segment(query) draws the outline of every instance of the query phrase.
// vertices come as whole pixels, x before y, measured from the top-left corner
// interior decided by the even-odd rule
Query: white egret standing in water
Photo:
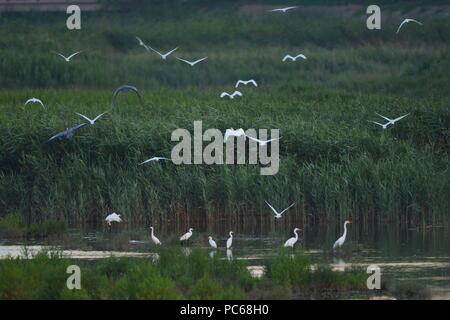
[[[229,233],[229,237],[226,243],[227,250],[228,248],[229,250],[232,246],[233,237],[233,233],[231,230]]]
[[[333,246],[333,250],[336,250],[334,249],[338,248],[342,247],[346,239],[347,231],[347,224],[349,224],[352,222],[347,220],[347,221],[344,222],[344,232],[342,236],[338,239],[336,241]]]
[[[298,236],[297,231],[301,231],[301,229],[299,228],[295,228],[293,232],[294,232],[295,235],[296,236],[289,239],[285,242],[284,247],[289,247],[293,248],[294,246],[298,240]]]
[[[180,237],[180,241],[182,242],[184,241],[188,241],[191,236],[192,236],[193,232],[193,228],[190,228],[187,233],[186,233]]]
[[[217,244],[216,243],[212,238],[210,235],[208,238],[209,239],[208,241],[211,247],[215,249],[217,248]]]
[[[154,235],[154,227],[152,226],[150,227],[151,231],[151,238],[154,244],[156,245],[160,245],[162,244],[158,238]]]

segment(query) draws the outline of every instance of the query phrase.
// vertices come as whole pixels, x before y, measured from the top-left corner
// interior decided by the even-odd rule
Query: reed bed
[[[245,11],[240,3],[219,2],[213,7],[198,0],[187,15],[183,3],[176,3],[170,13],[157,6],[138,12],[131,10],[84,14],[84,32],[67,32],[55,13],[4,13],[1,20],[0,104],[0,218],[19,214],[26,223],[42,223],[49,219],[73,226],[101,224],[107,212],[115,211],[124,215],[125,225],[134,226],[160,219],[175,219],[183,225],[191,221],[204,226],[220,216],[230,221],[267,216],[264,199],[278,206],[297,201],[291,213],[306,223],[350,217],[368,224],[389,221],[395,225],[428,225],[449,221],[450,174],[449,170],[450,120],[448,89],[450,83],[449,22],[444,16],[431,14],[431,6],[417,2],[423,9],[417,16],[424,24],[423,28],[396,36],[397,21],[412,7],[387,6],[387,19],[382,32],[370,32],[364,27],[363,10],[342,16],[340,9],[325,18],[312,9],[284,18]],[[140,162],[153,155],[169,156],[174,143],[169,142],[171,133],[176,128],[192,129],[194,120],[203,120],[203,128],[278,128],[282,136],[280,170],[275,176],[260,176],[258,165],[223,166],[155,164],[139,166]],[[118,108],[110,112],[94,126],[83,128],[74,139],[44,143],[53,134],[81,122],[75,111],[91,115],[110,110],[112,91],[124,82],[136,85],[143,94],[144,106],[134,96],[120,95]],[[165,62],[137,46],[136,35],[158,49],[180,46],[177,56],[189,57],[209,56],[204,64],[191,68],[172,58]],[[244,97],[232,101],[219,99],[220,92],[230,90],[238,78],[256,78],[260,88],[242,88]],[[366,121],[379,119],[375,112],[391,116],[411,113],[407,118],[385,131]],[[283,64],[280,59],[287,52],[304,52],[309,58],[305,63]],[[67,65],[50,50],[67,51],[86,50]],[[22,106],[32,95],[41,98],[48,107]],[[25,32],[33,26],[33,33]]]

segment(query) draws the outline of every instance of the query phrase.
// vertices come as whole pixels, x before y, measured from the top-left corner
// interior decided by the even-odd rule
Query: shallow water
[[[387,228],[373,232],[357,230],[349,231],[345,246],[350,249],[342,253],[333,253],[330,249],[335,239],[340,236],[340,230],[327,230],[310,228],[307,233],[301,235],[301,247],[315,265],[321,263],[328,264],[335,270],[345,271],[355,267],[366,269],[368,265],[374,264],[380,267],[382,275],[399,281],[414,282],[426,288],[435,299],[450,299],[450,228],[432,228],[409,230],[403,232],[393,231]],[[112,256],[129,257],[155,257],[155,248],[151,242],[147,230],[81,230],[73,229],[64,239],[50,240],[32,240],[21,242],[4,239],[0,240],[0,258],[26,256],[31,257],[41,249],[54,249],[63,250],[63,254],[76,259],[100,259]],[[195,232],[189,248],[180,246],[177,239],[182,232],[173,232],[165,234],[156,233],[165,246],[180,247],[186,255],[190,254],[190,248],[198,247],[204,249],[207,254],[214,254],[227,259],[247,259],[251,273],[255,276],[262,276],[264,272],[262,259],[275,255],[286,239],[292,236],[287,230],[270,230],[264,233],[254,234],[239,233],[234,236],[233,250],[225,251],[226,232],[220,232],[222,236],[216,236],[219,232],[211,234],[219,246],[218,251],[212,251],[208,248],[207,237],[210,234]],[[27,251],[23,249],[27,244]]]

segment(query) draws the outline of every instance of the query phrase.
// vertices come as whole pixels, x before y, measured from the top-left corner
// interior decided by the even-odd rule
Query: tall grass
[[[252,277],[243,261],[232,261],[216,258],[211,259],[203,250],[195,250],[187,257],[178,250],[170,249],[162,249],[159,259],[112,258],[90,261],[80,261],[66,258],[59,253],[40,252],[32,259],[12,259],[0,260],[0,299],[147,299],[156,300],[179,299],[204,300],[213,299],[260,299],[264,298],[279,299],[318,299],[342,297],[349,298],[349,293],[357,292],[361,296],[372,296],[376,293],[366,290],[367,273],[361,271],[335,272],[326,267],[320,267],[313,271],[310,264],[302,254],[298,252],[294,258],[282,252],[278,257],[262,262],[267,268],[266,274],[259,279]],[[382,288],[388,294],[394,293],[403,298],[427,297],[420,286],[404,288],[389,279]],[[81,290],[69,290],[65,284],[69,276],[66,272],[67,267],[75,264],[81,268]]]
[[[339,7],[324,18],[317,9],[307,8],[284,17],[245,11],[241,5],[221,2],[214,6],[198,1],[186,12],[184,4],[178,2],[170,12],[163,6],[137,12],[133,10],[86,13],[83,17],[83,32],[68,32],[55,13],[27,13],[3,14],[0,24],[0,87],[9,89],[0,91],[0,216],[18,212],[27,223],[40,223],[48,219],[65,221],[74,226],[101,223],[107,211],[120,212],[129,226],[169,217],[183,224],[236,223],[237,219],[269,219],[263,200],[269,200],[280,206],[292,201],[299,203],[292,212],[304,222],[355,217],[367,223],[389,221],[397,225],[431,224],[448,221],[450,186],[449,178],[450,114],[446,90],[449,86],[448,18],[430,15],[430,6],[421,4],[424,10],[416,17],[424,23],[423,27],[395,35],[396,23],[411,6],[385,7],[387,19],[381,32],[370,32],[365,28],[363,11],[349,13]],[[155,154],[169,156],[174,144],[170,142],[171,132],[178,127],[192,130],[194,120],[203,120],[203,128],[279,128],[282,136],[280,172],[275,176],[261,177],[257,166],[175,166],[168,163],[137,166],[141,161]],[[74,139],[44,143],[53,134],[81,122],[75,111],[92,116],[110,109],[112,90],[123,83],[136,84],[143,94],[144,106],[139,105],[135,96],[119,95],[119,106],[96,124],[82,129]],[[193,69],[171,57],[165,61],[137,46],[136,34],[160,50],[181,46],[175,55],[187,58],[209,56],[208,60]],[[243,88],[244,97],[231,101],[218,99],[219,92],[231,89],[238,78],[256,78],[260,88]],[[375,112],[391,116],[410,113],[408,117],[385,132],[366,120],[380,120]],[[85,50],[68,65],[52,53],[52,49],[64,52]],[[296,63],[281,63],[281,57],[288,53],[304,52],[309,60]],[[38,106],[22,106],[32,95],[41,98],[47,106],[46,112]],[[33,25],[34,33],[26,32]]]

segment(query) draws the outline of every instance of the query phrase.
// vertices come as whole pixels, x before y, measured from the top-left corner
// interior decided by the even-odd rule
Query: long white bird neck
[[[151,228],[151,237],[154,237],[154,230],[155,229]]]
[[[345,240],[347,233],[347,223],[344,223],[344,228],[343,239]]]
[[[229,233],[230,239],[234,238],[233,237],[232,233]]]
[[[296,230],[294,231],[296,242],[298,239],[298,232],[297,234],[298,230]]]

